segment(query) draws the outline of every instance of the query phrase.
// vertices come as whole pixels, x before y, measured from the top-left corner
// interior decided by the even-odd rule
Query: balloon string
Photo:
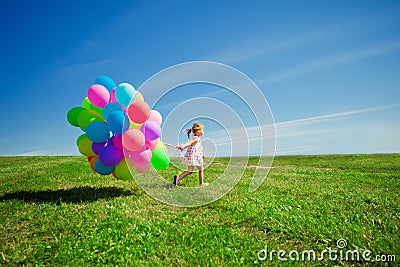
[[[168,143],[163,142],[163,144],[167,146],[174,147],[176,148],[176,146]]]
[[[164,142],[163,143],[164,145],[175,148],[178,150],[180,156],[183,157],[182,152],[181,150],[177,148],[177,146]]]

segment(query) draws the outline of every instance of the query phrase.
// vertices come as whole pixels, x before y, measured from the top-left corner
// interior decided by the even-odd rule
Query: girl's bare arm
[[[194,139],[193,139],[187,143],[182,146],[181,145],[181,150],[182,150],[198,142],[198,139],[196,138]]]

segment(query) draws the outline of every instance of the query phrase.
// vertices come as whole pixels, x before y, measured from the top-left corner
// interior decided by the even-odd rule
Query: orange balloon
[[[96,172],[95,164],[98,158],[98,157],[96,154],[94,157],[93,155],[90,161],[90,165],[93,171]]]

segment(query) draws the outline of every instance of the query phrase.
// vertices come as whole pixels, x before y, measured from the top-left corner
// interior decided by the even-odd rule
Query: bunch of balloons
[[[68,111],[67,119],[70,124],[84,131],[77,139],[77,145],[81,154],[88,157],[91,167],[94,171],[102,175],[112,174],[118,179],[132,179],[132,170],[142,173],[146,172],[152,167],[158,170],[162,170],[169,166],[170,158],[162,141],[160,141],[162,117],[158,111],[150,109],[149,105],[144,100],[143,95],[128,83],[122,83],[117,86],[111,78],[106,76],[99,76],[88,89],[87,96],[80,107],[74,107]]]

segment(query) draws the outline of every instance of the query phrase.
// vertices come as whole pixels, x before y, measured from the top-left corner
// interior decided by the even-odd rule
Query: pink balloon
[[[154,140],[149,141],[151,140],[149,140],[145,142],[146,148],[151,149],[149,150],[154,150],[156,147],[158,143],[158,140],[160,139],[156,139]]]
[[[115,94],[116,88],[115,88],[111,91],[110,98],[110,102],[114,103],[118,103],[116,99]]]
[[[103,86],[102,85],[94,84],[95,85],[91,85],[88,90],[88,98],[89,100],[94,106],[102,108],[109,102],[110,98],[110,94],[108,90]]]
[[[122,139],[122,134],[116,134],[113,139],[114,146],[118,148],[122,151],[123,150]]]
[[[152,155],[152,151],[150,149],[146,149],[144,145],[140,150],[136,151],[132,151],[129,156],[134,164],[137,166],[143,166],[149,163],[151,159]]]
[[[151,167],[151,164],[149,163],[143,166],[136,166],[136,169],[138,173],[144,173],[148,171]]]
[[[150,120],[154,121],[159,125],[161,125],[162,121],[162,117],[160,113],[159,112],[155,110],[151,110],[149,116],[148,120]]]
[[[135,129],[130,129],[123,133],[122,142],[124,148],[130,151],[136,151],[143,147],[145,144],[145,139],[143,133],[139,131],[141,130]]]
[[[131,103],[128,108],[127,110],[129,118],[134,122],[140,124],[144,123],[147,119],[149,115],[150,111],[150,107],[149,106],[146,102],[142,101],[137,102],[136,100],[135,102]]]

